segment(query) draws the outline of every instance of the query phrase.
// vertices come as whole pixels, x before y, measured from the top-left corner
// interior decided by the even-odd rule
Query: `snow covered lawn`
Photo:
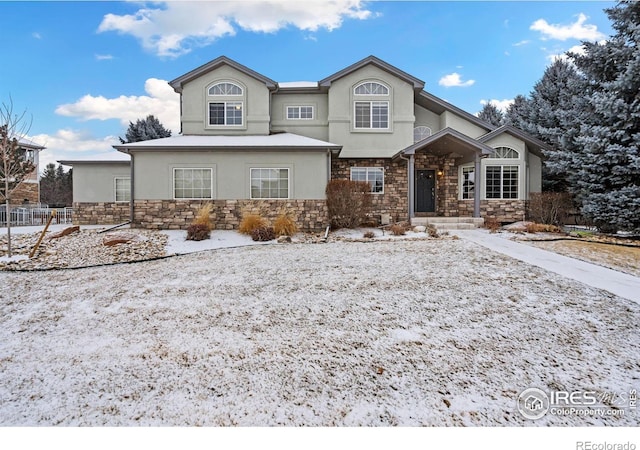
[[[593,390],[605,394],[640,389],[640,305],[497,254],[465,240],[445,239],[258,246],[218,250],[129,265],[35,273],[0,272],[0,425],[524,425],[638,425],[638,416],[608,417],[547,416],[535,422],[524,419],[515,408],[518,394],[529,386],[550,390]]]

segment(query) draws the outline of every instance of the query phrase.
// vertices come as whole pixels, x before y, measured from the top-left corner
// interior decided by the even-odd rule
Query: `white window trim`
[[[314,120],[315,116],[315,109],[313,105],[287,105],[286,107],[285,116],[286,120]],[[300,117],[302,108],[311,108],[311,117],[307,118]],[[291,109],[298,109],[298,116],[300,116],[296,118],[292,117],[289,117],[289,110]]]
[[[474,200],[474,197],[464,198],[464,169],[471,169],[475,172],[475,165],[463,165],[459,167],[459,175],[458,179],[459,187],[459,200],[466,200],[464,201]],[[477,174],[474,173],[474,191],[477,186]]]
[[[287,200],[291,199],[291,193],[292,189],[291,182],[291,169],[288,167],[249,167],[249,198],[252,200]],[[252,188],[252,170],[261,170],[263,169],[268,170],[287,170],[287,198],[278,197],[274,198],[268,197],[253,197]]]
[[[371,189],[374,189],[372,184],[371,187],[370,193],[374,195],[379,195],[384,194],[385,190],[385,172],[384,167],[377,166],[369,167],[363,167],[357,166],[359,167],[350,167],[350,180],[353,181],[353,174],[354,170],[366,170],[366,176],[368,183],[368,174],[369,170],[380,170],[382,173],[382,190],[379,192],[375,192]],[[361,180],[354,180],[357,181],[363,181]]]
[[[219,80],[210,85],[207,89],[207,95],[211,97],[240,97],[244,96],[244,87],[237,83],[229,80]],[[240,89],[240,94],[211,94],[211,89],[218,85],[222,84],[229,84],[234,86]]]
[[[390,109],[390,101],[381,100],[355,100],[353,103],[353,126],[354,130],[359,131],[389,131],[390,129],[391,114]],[[379,127],[374,128],[371,125],[373,125],[373,103],[385,103],[387,107],[387,125],[385,128]],[[370,103],[370,125],[369,127],[357,127],[356,110],[356,105],[359,103]]]
[[[419,125],[414,127],[413,132],[414,136],[414,143],[420,142],[421,141],[429,137],[433,134],[431,127],[423,125]],[[419,130],[422,132],[424,132],[428,130],[428,134],[425,134],[425,136],[418,140],[415,139],[416,137],[416,131]]]
[[[489,155],[487,159],[492,161],[496,160],[513,161],[517,160],[521,160],[521,152],[514,148],[509,146],[504,145],[500,145],[494,148],[494,152],[501,148],[511,150],[517,154],[518,156],[515,158],[508,158],[493,156],[495,153],[491,155]]]
[[[117,176],[115,177],[114,178],[114,202],[117,203],[129,203],[131,200],[131,177]],[[118,180],[128,180],[129,182],[129,200],[118,200]]]
[[[379,96],[389,96],[391,90],[389,86],[379,81],[373,80],[367,80],[362,82],[361,82],[354,86],[353,91],[354,96],[362,96],[360,97],[374,96],[378,97]],[[356,93],[356,90],[360,87],[364,85],[369,83],[373,84],[377,84],[383,87],[387,90],[387,93],[369,94],[360,94]]]
[[[214,195],[213,172],[214,172],[213,168],[209,167],[174,167],[173,170],[172,187],[171,185],[173,200],[194,200],[213,199]],[[210,173],[210,182],[211,180],[210,189],[210,197],[189,197],[191,198],[184,197],[176,198],[176,186],[175,188],[176,172],[178,170],[208,170]]]
[[[207,126],[212,128],[229,127],[239,128],[240,127],[244,127],[245,117],[244,105],[244,101],[234,100],[220,100],[216,101],[212,100],[207,102]],[[240,103],[241,109],[241,124],[227,124],[228,117],[226,111],[228,103]],[[211,110],[210,105],[214,103],[220,103],[224,104],[225,115],[224,116],[225,124],[211,124]]]
[[[521,188],[522,179],[521,174],[520,165],[516,164],[500,163],[491,164],[489,163],[483,167],[483,187],[484,199],[489,201],[498,200],[520,200],[521,196],[520,194]],[[515,198],[504,198],[503,185],[504,167],[513,167],[517,168],[517,194]],[[500,178],[500,198],[488,198],[487,193],[488,184],[487,179],[487,169],[490,167],[501,167]],[[510,161],[516,161],[514,159]]]

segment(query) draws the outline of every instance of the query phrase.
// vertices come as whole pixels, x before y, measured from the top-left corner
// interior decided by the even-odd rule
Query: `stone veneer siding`
[[[133,226],[150,229],[186,229],[192,222],[199,208],[206,203],[211,203],[213,207],[211,217],[214,229],[238,229],[243,213],[259,214],[272,223],[283,210],[290,212],[295,218],[300,231],[322,231],[328,226],[326,200],[320,199],[318,200],[213,200],[209,201],[191,200],[136,200],[134,204],[134,217]]]
[[[73,203],[73,221],[74,225],[106,225],[117,224],[129,221],[130,217],[130,206],[129,202],[88,202],[84,203]]]
[[[332,158],[331,175],[332,179],[350,179],[352,167],[384,167],[384,194],[372,194],[372,218],[379,223],[381,214],[390,214],[392,222],[408,220],[408,194],[407,161],[402,159],[394,161],[390,159],[348,159]]]
[[[496,199],[494,200],[481,200],[480,207],[480,213],[482,218],[489,219],[494,219],[499,222],[510,223],[525,220],[527,205],[526,200],[516,200],[506,199],[500,200]],[[473,200],[458,200],[458,207],[461,217],[469,217],[473,216]]]
[[[26,199],[30,204],[35,204],[39,203],[39,183],[33,182],[23,181],[11,194],[11,205],[19,205],[24,204]]]

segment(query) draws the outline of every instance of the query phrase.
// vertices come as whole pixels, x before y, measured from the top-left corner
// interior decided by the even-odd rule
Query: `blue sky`
[[[600,1],[512,1],[429,1],[273,0],[269,2],[251,1],[215,2],[0,2],[0,36],[3,42],[0,72],[0,101],[7,103],[11,96],[16,111],[26,110],[33,119],[29,137],[48,147],[41,156],[41,162],[102,156],[124,135],[128,122],[154,113],[175,135],[179,130],[178,97],[165,83],[223,54],[277,81],[318,81],[367,56],[372,54],[425,81],[426,90],[474,114],[489,100],[503,107],[518,94],[528,94],[553,58],[570,49],[577,50],[582,40],[600,41],[613,33],[603,9],[615,3]]]

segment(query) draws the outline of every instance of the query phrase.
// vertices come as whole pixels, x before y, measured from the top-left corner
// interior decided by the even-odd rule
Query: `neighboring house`
[[[244,209],[256,208],[259,202],[273,217],[284,206],[295,212],[302,229],[323,229],[328,223],[325,196],[326,183],[331,179],[363,180],[371,184],[374,218],[396,221],[427,217],[485,217],[507,222],[523,219],[530,192],[540,192],[543,143],[510,126],[496,127],[424,91],[423,82],[372,55],[320,81],[278,83],[226,57],[220,57],[170,82],[175,91],[181,94],[181,136],[113,146],[130,157],[130,162],[88,161],[59,161],[74,166],[74,206],[78,223],[105,223],[131,220],[135,226],[150,228],[184,228],[189,224],[197,207],[205,200],[214,203],[213,215],[218,228],[236,228]]]
[[[45,147],[27,139],[23,138],[19,140],[20,150],[24,157],[32,162],[35,166],[35,170],[25,178],[21,184],[14,190],[11,196],[11,203],[15,205],[39,204],[40,200],[40,191],[39,158],[39,154]]]

